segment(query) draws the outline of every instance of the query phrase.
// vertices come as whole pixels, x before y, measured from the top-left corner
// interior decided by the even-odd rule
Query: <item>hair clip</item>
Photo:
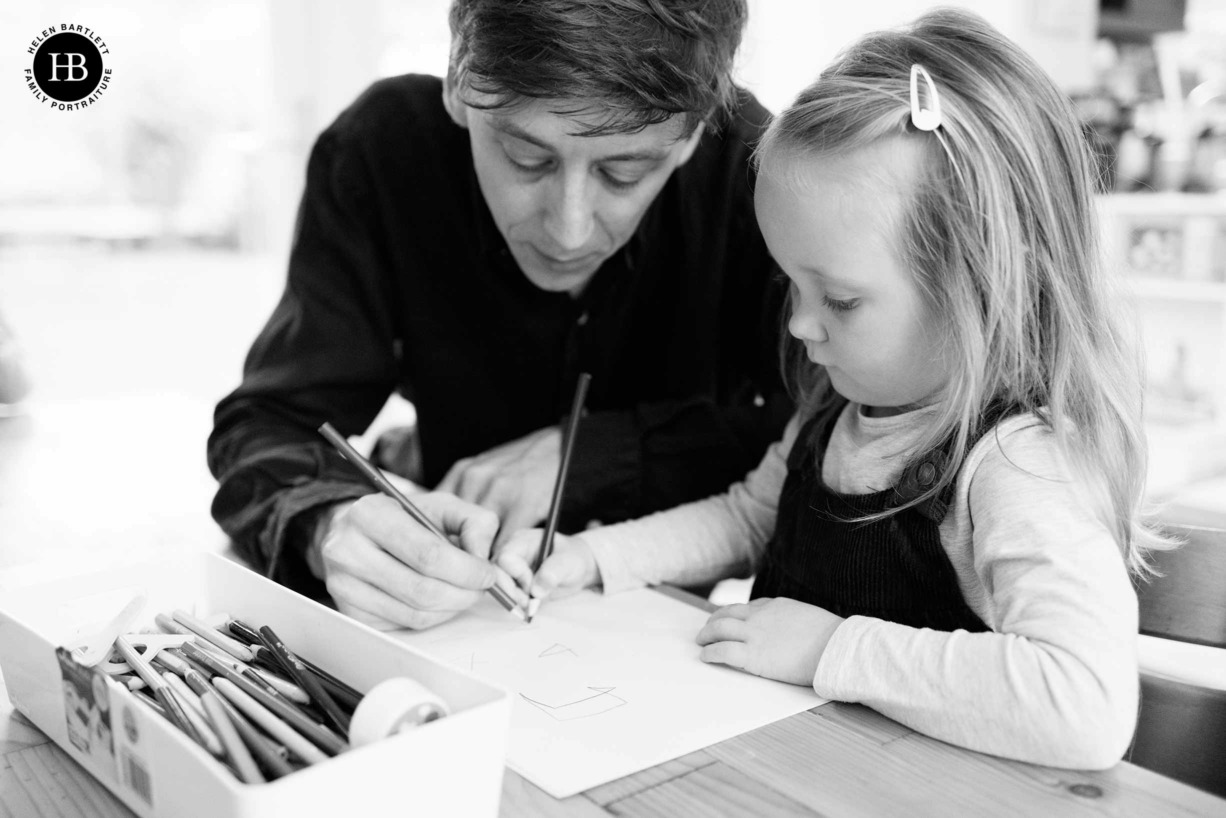
[[[941,125],[942,121],[940,102],[936,87],[931,77],[924,67],[918,63],[911,66],[910,77],[910,93],[911,121],[916,128],[923,131],[934,131]],[[921,107],[919,99],[918,82],[918,76],[922,73],[926,83],[929,107]]]

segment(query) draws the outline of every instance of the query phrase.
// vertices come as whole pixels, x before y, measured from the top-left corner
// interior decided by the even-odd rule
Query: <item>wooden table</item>
[[[830,703],[564,800],[554,799],[510,769],[504,775],[500,815],[509,818],[547,818],[551,816],[811,816],[1040,815],[1049,816],[1226,816],[1225,801],[1125,762],[1105,772],[1077,772],[1034,766],[971,752],[928,738],[859,705]],[[134,814],[0,696],[0,816],[59,818],[129,817]]]
[[[1105,772],[1076,772],[1033,766],[963,750],[921,735],[862,706],[830,703],[567,799],[556,800],[510,770],[504,775],[501,816],[532,818],[559,816],[821,815],[828,816],[895,815],[1083,815],[1226,816],[1226,801],[1124,762]],[[209,426],[208,408],[167,398],[84,406],[93,423],[67,423],[52,407],[34,419],[0,424],[0,586],[36,581],[103,565],[110,556],[220,546],[222,537],[206,516],[213,483],[203,471],[203,438]],[[128,809],[13,708],[0,684],[0,818],[130,816]],[[87,463],[132,465],[133,453],[124,441],[153,435],[163,443],[144,452],[132,475],[134,480],[89,481]],[[59,480],[74,463],[71,504]]]

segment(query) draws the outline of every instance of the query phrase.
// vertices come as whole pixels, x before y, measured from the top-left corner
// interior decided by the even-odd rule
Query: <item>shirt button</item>
[[[578,326],[582,327],[587,324],[589,319],[589,315],[587,311],[584,311],[578,318],[576,322]]]
[[[934,484],[936,477],[936,467],[930,462],[925,462],[918,468],[917,478],[921,486],[927,487]]]

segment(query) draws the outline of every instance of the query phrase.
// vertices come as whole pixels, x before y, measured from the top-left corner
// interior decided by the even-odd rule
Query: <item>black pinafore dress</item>
[[[949,631],[986,631],[989,627],[966,605],[954,569],[940,541],[939,527],[954,493],[953,482],[932,499],[877,520],[862,521],[857,518],[893,509],[923,494],[936,483],[948,458],[947,445],[911,461],[895,486],[872,494],[856,495],[835,494],[821,480],[822,464],[829,439],[846,402],[841,401],[829,411],[818,414],[803,426],[788,457],[788,473],[780,498],[776,530],[753,585],[752,598],[785,597],[820,606],[841,617],[869,616],[913,627]]]

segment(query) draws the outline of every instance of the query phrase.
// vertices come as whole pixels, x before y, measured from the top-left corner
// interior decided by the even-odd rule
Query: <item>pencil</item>
[[[148,664],[143,657],[131,644],[125,636],[119,636],[115,642],[115,647],[136,673],[146,684],[171,721],[192,739],[207,749],[207,742],[190,720],[173,690],[158,671]]]
[[[238,660],[249,663],[254,659],[250,649],[182,609],[175,609],[171,615],[172,621],[198,636],[208,641],[226,653]]]
[[[314,721],[298,708],[283,700],[275,698],[238,673],[191,644],[185,647],[185,654],[204,665],[214,677],[213,683],[217,685],[219,680],[226,680],[271,713],[330,755],[337,755],[349,748],[348,743],[328,728]]]
[[[267,647],[273,651],[297,682],[308,694],[313,703],[319,706],[330,723],[344,736],[348,736],[350,719],[340,708],[293,652],[288,649],[283,642],[270,627],[265,625],[260,628],[259,632],[264,639]]]
[[[329,440],[346,459],[359,469],[368,480],[383,493],[396,501],[407,514],[445,543],[451,545],[450,541],[439,528],[389,481],[385,478],[381,472],[354,449],[342,435],[329,423],[325,422],[318,430],[323,436]],[[516,604],[503,589],[495,585],[486,590],[508,611],[524,618]]]
[[[222,708],[247,748],[259,758],[267,772],[275,779],[294,771],[285,759],[289,753],[285,748],[257,731],[237,710],[206,681],[206,677],[188,665],[187,660],[176,656],[176,660],[181,666],[174,670],[180,673],[191,689],[204,700],[209,696],[213,697]]]
[[[580,373],[574,395],[564,440],[562,454],[540,549],[532,567],[534,575],[552,552],[561,505],[579,423],[591,378],[590,373]],[[526,620],[530,624],[540,604],[539,599],[533,598],[529,602]]]
[[[228,624],[229,632],[250,647],[255,655],[254,665],[258,665],[259,669],[274,674],[285,676],[289,673],[270,650],[263,646],[258,633],[248,625],[239,620],[231,620]],[[329,693],[352,711],[362,698],[362,694],[309,661],[299,656],[299,659],[308,671],[312,672]]]

